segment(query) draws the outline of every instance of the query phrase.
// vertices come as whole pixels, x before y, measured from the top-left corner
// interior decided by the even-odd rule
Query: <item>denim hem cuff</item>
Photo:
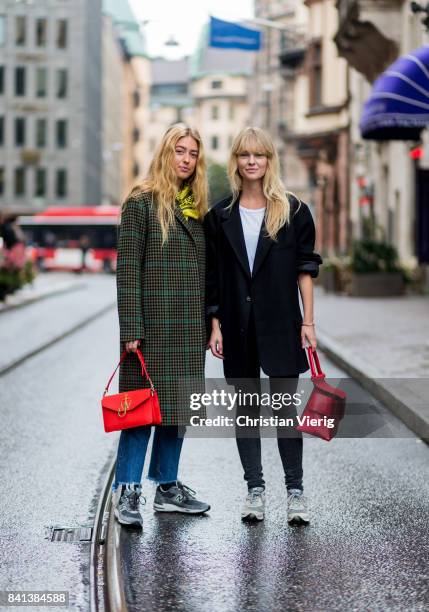
[[[177,481],[177,475],[176,478],[155,478],[148,475],[147,478],[149,480],[158,484],[163,484],[172,482]]]
[[[141,482],[132,481],[124,482],[126,481],[122,481],[118,482],[113,482],[112,485],[112,489],[113,491],[117,489],[119,486],[124,485],[132,485],[132,486],[136,485],[141,487]]]

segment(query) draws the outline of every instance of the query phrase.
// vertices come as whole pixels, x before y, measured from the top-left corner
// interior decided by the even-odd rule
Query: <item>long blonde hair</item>
[[[267,168],[263,180],[263,192],[267,205],[265,224],[268,235],[275,241],[278,232],[282,226],[290,221],[290,204],[285,187],[280,177],[279,159],[272,140],[268,134],[259,127],[246,127],[239,132],[233,142],[228,163],[228,176],[233,196],[232,205],[238,199],[242,186],[242,178],[239,173],[237,159],[239,154],[246,152],[261,153],[267,155]]]
[[[151,162],[147,176],[144,180],[132,189],[130,196],[135,196],[141,193],[152,193],[157,209],[157,214],[161,227],[163,244],[167,241],[169,228],[175,222],[174,211],[176,197],[178,192],[177,179],[173,165],[176,144],[181,138],[191,136],[198,144],[198,157],[194,173],[186,182],[191,186],[199,219],[202,220],[208,208],[208,191],[206,175],[206,162],[202,140],[198,131],[182,123],[178,123],[171,126],[165,133],[159,145]]]

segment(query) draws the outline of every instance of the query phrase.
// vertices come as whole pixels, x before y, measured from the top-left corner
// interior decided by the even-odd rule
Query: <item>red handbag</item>
[[[146,425],[158,425],[162,423],[162,420],[158,396],[151,379],[147,371],[144,359],[141,351],[137,349],[136,354],[140,361],[142,370],[142,376],[146,378],[150,384],[150,388],[146,388],[118,393],[113,395],[106,396],[111,382],[118,368],[128,355],[127,351],[123,352],[119,362],[108,382],[101,401],[105,433],[106,432],[116,431]]]
[[[316,350],[307,346],[308,359],[311,370],[311,377],[314,387],[306,406],[299,420],[300,424],[295,429],[316,436],[329,442],[336,435],[339,423],[344,416],[345,410],[346,393],[342,390],[328,384],[325,380],[325,374],[321,368],[319,359]]]

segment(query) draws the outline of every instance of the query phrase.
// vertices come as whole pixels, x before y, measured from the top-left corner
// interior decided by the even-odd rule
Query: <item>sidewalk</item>
[[[407,296],[391,298],[358,298],[326,293],[318,286],[315,290],[315,319],[319,346],[332,360],[360,382],[421,438],[429,443],[429,296]]]
[[[33,282],[26,285],[11,295],[6,296],[5,301],[0,301],[0,313],[32,303],[51,296],[83,288],[87,285],[81,277],[66,272],[62,273],[41,273],[37,275]]]

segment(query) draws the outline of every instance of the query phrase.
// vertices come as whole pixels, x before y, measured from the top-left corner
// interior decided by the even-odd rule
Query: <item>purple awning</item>
[[[360,124],[362,138],[376,140],[419,140],[422,129],[429,124],[429,45],[425,45],[399,58],[375,81],[370,97],[365,104]]]

